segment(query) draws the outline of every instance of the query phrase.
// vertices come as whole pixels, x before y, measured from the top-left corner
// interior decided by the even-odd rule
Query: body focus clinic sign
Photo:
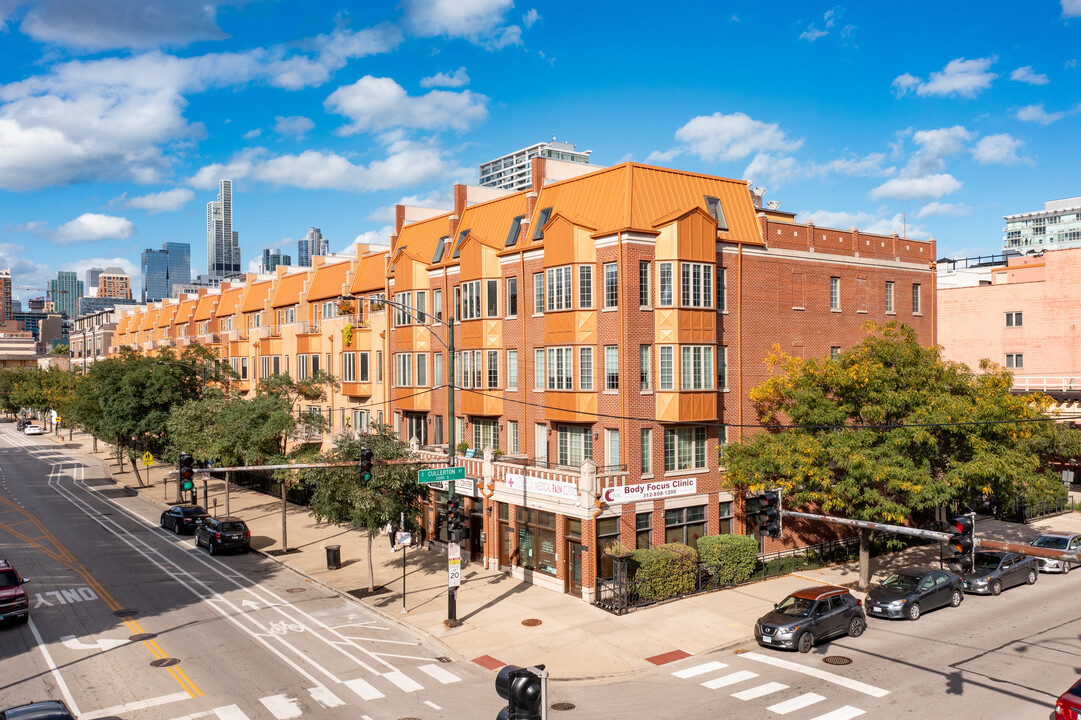
[[[602,500],[609,505],[694,494],[697,492],[696,479],[692,478],[676,479],[607,488],[602,491]]]

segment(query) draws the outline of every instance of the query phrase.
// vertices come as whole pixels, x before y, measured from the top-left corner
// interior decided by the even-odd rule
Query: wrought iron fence
[[[1065,497],[1055,501],[1028,504],[1019,498],[1013,511],[1005,515],[1005,519],[1013,520],[1023,523],[1028,523],[1043,518],[1072,512],[1078,509],[1072,499]]]
[[[237,470],[232,473],[234,483],[277,499],[281,499],[281,482],[275,478],[273,471],[253,471]],[[313,488],[304,484],[293,484],[286,487],[286,500],[291,503],[305,507],[309,506],[313,492]]]

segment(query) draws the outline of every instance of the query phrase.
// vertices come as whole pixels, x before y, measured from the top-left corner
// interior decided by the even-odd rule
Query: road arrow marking
[[[103,638],[92,644],[84,643],[79,640],[73,635],[61,636],[61,641],[66,648],[74,650],[97,650],[106,651],[118,647],[129,644],[130,640],[124,640]]]
[[[252,609],[260,609],[261,606],[257,603],[251,600],[245,598],[240,604],[245,607]]]

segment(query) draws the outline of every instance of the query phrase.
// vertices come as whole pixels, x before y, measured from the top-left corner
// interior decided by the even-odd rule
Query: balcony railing
[[[317,322],[301,321],[300,322],[294,323],[297,334],[316,334],[320,333],[320,323]]]
[[[1081,376],[1065,376],[1053,377],[1031,376],[1020,376],[1014,375],[1013,384],[1013,389],[1022,392],[1042,392],[1046,393],[1059,392],[1081,391]]]

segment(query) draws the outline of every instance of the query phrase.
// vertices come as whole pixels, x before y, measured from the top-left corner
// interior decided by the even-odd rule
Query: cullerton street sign
[[[463,465],[456,467],[449,467],[419,470],[418,475],[418,482],[424,484],[445,481],[463,480],[465,477],[465,469]]]

